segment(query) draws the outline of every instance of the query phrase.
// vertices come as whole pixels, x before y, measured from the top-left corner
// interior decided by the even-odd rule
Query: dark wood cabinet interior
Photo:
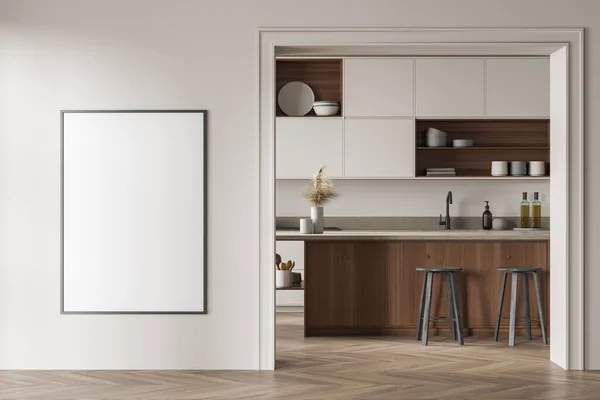
[[[415,143],[416,147],[415,162],[415,172],[417,177],[426,177],[426,168],[455,168],[457,176],[466,177],[489,177],[491,173],[491,161],[544,161],[546,165],[546,174],[549,175],[550,148],[550,121],[546,119],[463,119],[459,120],[427,119],[417,119],[415,125]],[[430,128],[435,128],[447,133],[448,145],[452,146],[452,139],[472,139],[474,143],[473,147],[426,147],[426,131]]]
[[[342,59],[307,59],[276,59],[276,96],[284,85],[290,82],[299,81],[308,85],[312,90],[315,96],[315,101],[340,101],[340,110],[336,116],[343,115],[342,88]],[[276,116],[286,116],[276,103]],[[317,116],[312,109],[306,117]]]

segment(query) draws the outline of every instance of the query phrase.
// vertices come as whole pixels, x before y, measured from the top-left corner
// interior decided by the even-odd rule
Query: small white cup
[[[300,221],[300,233],[303,234],[312,234],[313,232],[313,223],[311,218],[301,218]]]
[[[510,164],[510,175],[513,176],[523,176],[527,175],[527,163],[524,161],[511,161]]]
[[[492,161],[491,168],[491,175],[494,176],[507,176],[508,174],[508,162],[506,161]]]
[[[543,161],[530,161],[529,164],[529,175],[532,176],[545,176],[545,162]]]

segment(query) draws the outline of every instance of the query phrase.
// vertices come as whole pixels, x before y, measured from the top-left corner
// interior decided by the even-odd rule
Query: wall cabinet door
[[[296,264],[293,271],[301,274],[303,279],[305,279],[304,272],[304,241],[276,241],[276,253],[280,255],[283,261],[291,260],[296,262]],[[298,290],[276,290],[276,307],[287,306],[304,306],[304,291]]]
[[[539,273],[546,323],[549,327],[548,264],[548,245],[544,242],[499,242],[487,243],[468,243],[466,254],[467,284],[466,289],[468,301],[467,310],[468,319],[467,324],[477,334],[478,327],[483,334],[494,330],[503,273],[495,269],[502,266],[535,266],[540,267],[544,270]],[[537,306],[533,279],[530,274],[529,283],[531,317],[538,318]],[[511,276],[508,276],[503,305],[503,315],[508,317],[510,304]],[[524,317],[522,274],[519,278],[517,313],[518,317]],[[505,320],[502,325],[506,330],[509,324]],[[523,321],[518,321],[517,325],[524,326]],[[537,323],[532,323],[532,328],[537,328]]]
[[[416,271],[416,267],[451,266],[463,267],[465,263],[465,243],[459,242],[410,242],[394,243],[389,250],[390,262],[388,272],[388,326],[416,327],[418,321],[422,283],[424,278],[424,272]],[[446,284],[445,277],[441,274],[435,274],[431,307],[431,316],[448,316],[448,308]],[[465,271],[456,273],[456,287],[463,326],[465,326]],[[435,322],[431,321],[431,326],[449,329],[449,324],[445,321]]]
[[[457,117],[484,116],[484,59],[462,58],[425,58],[416,60],[416,117]]]
[[[386,243],[360,242],[327,243],[321,242],[306,242],[306,288],[307,292],[305,308],[306,324],[316,326],[384,326],[386,321],[385,285],[386,271]]]
[[[514,59],[486,59],[487,69],[486,77],[487,83],[487,115],[502,117],[549,117],[550,97],[550,59],[538,59],[516,58]]]
[[[312,118],[302,117],[297,118],[285,117],[276,118],[276,179],[299,179],[310,178],[323,165],[327,166],[326,173],[329,177],[340,178],[343,174],[343,154],[343,123],[341,118],[323,118],[316,117]]]
[[[413,116],[414,110],[414,62],[413,58],[379,59],[359,58],[361,59],[346,59],[344,69],[344,116]]]
[[[344,160],[344,170],[346,178],[381,178],[414,177],[414,123],[412,119],[349,119],[345,121]]]

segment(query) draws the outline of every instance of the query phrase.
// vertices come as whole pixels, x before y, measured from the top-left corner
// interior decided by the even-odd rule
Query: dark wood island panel
[[[379,243],[360,242],[354,243],[346,242],[340,243],[309,243],[306,251],[305,260],[305,265],[310,265],[311,273],[305,275],[305,288],[310,287],[310,293],[305,294],[305,309],[312,310],[305,314],[306,326],[336,326],[340,327],[353,326],[386,326],[386,294],[387,244],[383,242]]]
[[[465,244],[460,242],[401,242],[397,243],[388,243],[388,251],[395,256],[389,259],[387,283],[388,295],[388,304],[387,327],[407,327],[416,329],[416,325],[418,317],[423,278],[423,273],[415,270],[415,266],[461,266],[464,262]],[[432,315],[445,316],[448,312],[448,306],[446,294],[446,282],[441,275],[436,275],[434,281],[431,311]],[[458,272],[456,276],[458,297],[461,310],[464,310],[464,297],[465,277],[464,272]],[[447,328],[449,323],[440,321],[432,321],[430,326]],[[465,323],[465,316],[463,312],[462,319],[463,326]]]
[[[418,266],[459,266],[464,270],[456,276],[465,335],[489,335],[493,333],[502,277],[502,273],[495,269],[500,266],[533,265],[543,268],[541,276],[546,321],[549,321],[548,269],[548,241],[488,242],[434,241],[321,241],[305,243],[305,335],[310,336],[343,335],[415,335],[423,275],[414,269]],[[432,301],[432,315],[447,316],[447,305],[445,283],[440,276],[436,276]],[[448,322],[437,321],[432,324],[432,334],[449,334]],[[520,291],[519,311],[523,315],[523,297]],[[532,296],[532,316],[536,318],[535,301]],[[505,296],[505,310],[508,311],[508,300],[510,296]],[[503,324],[501,335],[508,329],[507,324]],[[533,333],[538,334],[540,329],[534,328]],[[530,293],[535,293],[531,282]]]
[[[500,266],[536,266],[544,269],[539,274],[544,306],[544,314],[547,332],[549,324],[549,252],[548,242],[493,242],[491,243],[467,243],[466,252],[467,294],[471,300],[467,304],[467,311],[469,327],[473,335],[489,335],[493,334],[503,274],[495,269]],[[538,318],[533,279],[530,276],[529,281],[531,304],[530,308],[532,318]],[[522,280],[520,276],[517,306],[518,316],[523,316],[524,299]],[[509,273],[503,305],[503,314],[508,315],[510,303],[510,288],[511,278]],[[539,326],[534,322],[531,329],[534,334],[539,335]],[[524,321],[518,321],[517,326],[524,327]],[[502,325],[505,331],[508,324],[506,320]]]

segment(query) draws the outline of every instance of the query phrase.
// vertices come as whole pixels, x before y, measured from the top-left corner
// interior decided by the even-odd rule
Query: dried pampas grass
[[[309,201],[312,206],[321,206],[338,197],[338,193],[334,189],[332,181],[324,175],[323,171],[326,166],[322,166],[311,180],[311,184],[306,190],[301,193],[302,197]]]

